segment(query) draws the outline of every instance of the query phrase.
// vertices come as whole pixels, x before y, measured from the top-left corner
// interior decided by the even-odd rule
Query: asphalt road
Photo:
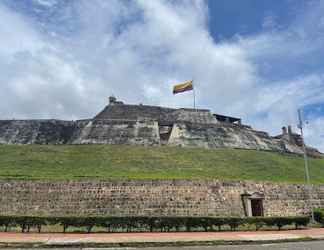
[[[310,242],[305,242],[285,243],[269,244],[251,245],[247,245],[225,246],[216,246],[204,247],[200,246],[192,247],[177,247],[145,248],[145,250],[324,250],[324,241],[314,241]]]
[[[122,248],[121,247],[109,248],[49,248],[52,250],[324,250],[324,241],[313,241],[309,242],[305,242],[285,243],[270,244],[250,245],[223,246],[197,246],[187,247],[189,246],[183,247],[161,247],[139,248],[126,247]],[[36,250],[31,248],[12,248],[9,250]],[[37,248],[37,250],[49,250],[47,249],[43,249]],[[8,250],[7,248],[2,250]]]
[[[324,250],[324,241],[315,241],[311,242],[306,242],[288,243],[272,244],[250,245],[225,246],[217,246],[203,247],[199,246],[193,247],[177,247],[155,248],[144,248],[147,250]]]

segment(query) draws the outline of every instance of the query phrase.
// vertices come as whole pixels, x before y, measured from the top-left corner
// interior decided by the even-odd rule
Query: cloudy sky
[[[183,0],[173,1],[151,0],[0,0],[0,119],[50,118],[75,119],[92,117],[106,105],[108,95],[114,95],[125,102],[178,107],[192,107],[192,92],[173,96],[171,88],[173,83],[194,78],[198,107],[209,108],[214,112],[241,117],[245,123],[274,135],[280,133],[281,126],[290,124],[296,129],[297,108],[302,108],[306,121],[306,143],[324,150],[324,0],[283,0],[279,1],[259,0],[216,0]]]

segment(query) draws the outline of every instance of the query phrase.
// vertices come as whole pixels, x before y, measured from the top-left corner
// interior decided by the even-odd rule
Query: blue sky
[[[260,130],[265,130],[272,134],[278,134],[282,126],[290,124],[296,129],[297,108],[303,108],[308,124],[306,128],[306,142],[324,151],[324,64],[322,59],[324,55],[324,0],[284,0],[280,1],[258,0],[188,0],[180,1],[156,0],[152,1],[142,0],[127,1],[111,0],[2,0],[0,4],[0,83],[2,87],[0,94],[0,118],[48,118],[75,119],[91,117],[106,105],[108,96],[113,94],[126,102],[181,107],[192,107],[192,93],[173,96],[171,91],[172,83],[193,78],[199,107],[209,108],[215,112],[242,117],[245,122]]]
[[[296,17],[296,9],[300,8],[304,1],[288,1],[250,0],[243,1],[227,0],[209,0],[208,3],[210,16],[209,21],[210,31],[212,35],[216,40],[225,39],[230,39],[234,36],[241,35],[253,35],[263,31],[264,27],[268,25],[268,28],[275,24],[279,24],[283,27],[287,26],[291,20]]]
[[[293,26],[297,27],[304,24],[297,24],[299,20],[307,11],[311,12],[312,5],[316,5],[316,1],[294,1],[288,0],[278,1],[258,0],[236,1],[221,0],[215,1],[208,1],[210,17],[209,22],[210,32],[216,42],[229,39],[234,39],[238,36],[255,36],[264,32],[281,31],[289,30]],[[264,70],[262,73],[269,79],[276,80],[285,78],[289,79],[293,74],[306,74],[314,72],[323,73],[324,65],[321,61],[324,55],[322,50],[307,54],[307,60],[295,60],[295,58],[281,58],[275,61],[276,68],[273,70]],[[265,60],[270,60],[270,57]]]

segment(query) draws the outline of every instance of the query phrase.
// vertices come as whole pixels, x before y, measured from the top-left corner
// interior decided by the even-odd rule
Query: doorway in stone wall
[[[250,216],[248,217],[255,216],[264,216],[264,194],[259,192],[250,192],[246,191],[242,194],[241,194],[245,216]]]
[[[251,208],[252,216],[263,216],[263,200],[261,199],[252,199],[250,200],[251,204]]]
[[[167,144],[171,134],[173,126],[173,124],[159,124],[159,133],[161,145],[165,145]]]

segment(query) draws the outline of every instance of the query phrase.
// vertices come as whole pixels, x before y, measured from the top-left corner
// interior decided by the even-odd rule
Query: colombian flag
[[[187,91],[193,90],[193,81],[191,80],[187,80],[189,81],[186,81],[182,83],[178,84],[173,87],[173,94],[181,93]]]

